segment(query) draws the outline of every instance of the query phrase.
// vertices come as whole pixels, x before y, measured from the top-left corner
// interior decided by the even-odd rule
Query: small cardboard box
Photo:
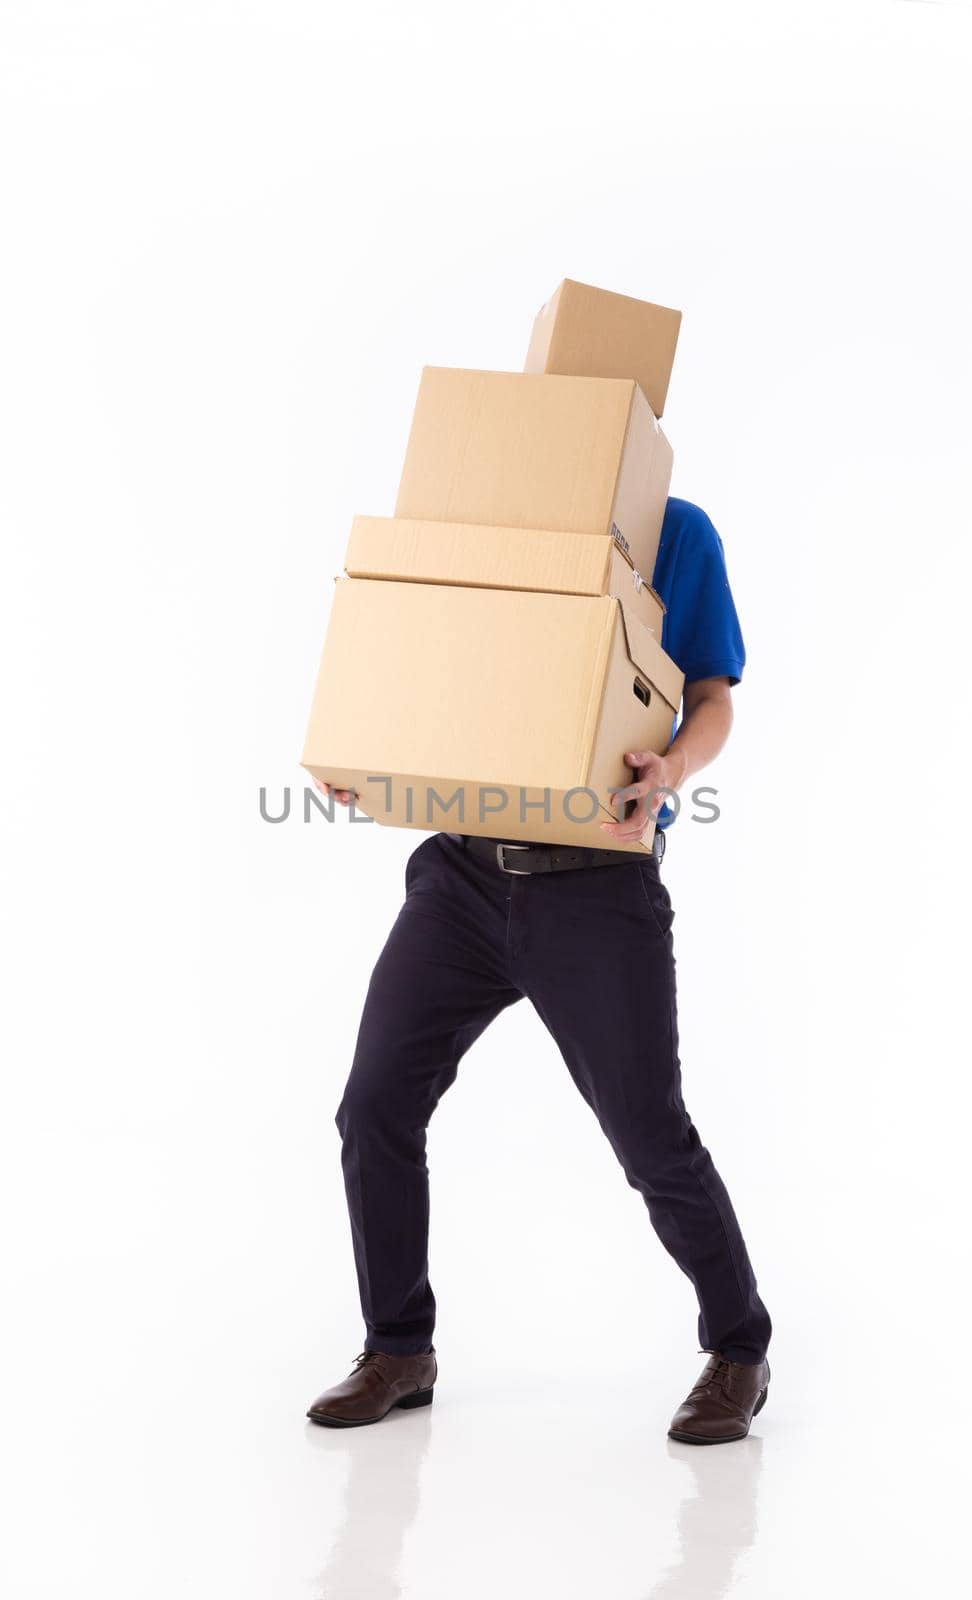
[[[638,383],[656,417],[663,415],[682,316],[681,312],[565,279],[539,312],[535,320],[524,370],[528,373],[567,374],[598,377],[631,377]]]
[[[630,749],[667,749],[681,692],[682,675],[624,600],[608,595],[590,596],[344,577],[338,579],[301,763],[314,777],[358,793],[357,809],[385,824],[494,837],[592,845],[644,853],[649,848],[654,825],[649,823],[640,843],[619,846],[597,824],[618,816],[610,791],[633,782],[623,754]]]
[[[395,511],[398,518],[552,530],[565,534],[611,535],[642,577],[651,581],[671,477],[672,450],[634,379],[569,377],[425,367],[422,374]]]
[[[660,643],[665,606],[654,590],[636,573],[608,534],[576,536],[542,529],[527,529],[357,515],[354,519],[345,558],[345,571],[353,577],[588,595],[612,595],[625,600],[636,617]]]

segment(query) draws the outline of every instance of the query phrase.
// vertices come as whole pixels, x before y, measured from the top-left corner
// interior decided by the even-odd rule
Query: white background
[[[0,76],[5,924],[3,1447],[9,1595],[264,1597],[694,1596],[953,1595],[963,1587],[967,1287],[967,777],[970,6],[922,3],[419,3],[337,8],[304,0],[1,0]],[[434,1408],[343,1434],[309,1428],[305,1405],[346,1371],[362,1337],[333,1120],[370,968],[401,899],[403,862],[420,834],[299,820],[301,740],[332,587],[354,512],[390,514],[421,364],[519,368],[535,311],[564,274],[683,308],[685,319],[665,423],[677,456],[673,491],[705,506],[722,534],[750,655],[731,746],[710,773],[724,807],[718,826],[677,825],[664,871],[676,906],[685,1100],[732,1193],[775,1326],[771,1400],[745,1444],[698,1452],[666,1442],[668,1417],[698,1372],[694,1302],[526,1002],[503,1017],[469,1055],[430,1132],[440,1382]],[[260,786],[274,805],[290,785],[296,812],[278,827],[259,820]]]

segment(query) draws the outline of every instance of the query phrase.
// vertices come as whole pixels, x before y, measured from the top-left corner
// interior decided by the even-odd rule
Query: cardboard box
[[[565,534],[611,535],[646,581],[652,578],[672,468],[672,451],[637,384],[631,379],[565,377],[427,367],[422,374],[395,511],[398,518],[555,530]]]
[[[359,794],[358,808],[385,824],[507,838],[583,844],[643,852],[650,848],[652,823],[639,844],[618,846],[597,825],[616,816],[609,790],[632,782],[623,754],[633,748],[667,749],[683,677],[624,601],[608,595],[585,596],[345,577],[337,583],[301,764],[314,776]]]
[[[638,383],[656,417],[663,415],[682,316],[681,312],[566,279],[539,312],[535,320],[524,369],[528,373],[566,374],[610,378],[632,378]]]
[[[569,535],[554,531],[364,516],[354,518],[345,559],[345,571],[354,577],[584,595],[612,595],[625,600],[644,627],[660,642],[665,608],[656,592],[636,573],[609,535]]]

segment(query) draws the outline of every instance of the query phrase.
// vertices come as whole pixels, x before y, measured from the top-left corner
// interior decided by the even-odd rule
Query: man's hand
[[[666,799],[665,791],[675,791],[686,777],[686,763],[673,746],[665,756],[650,751],[626,752],[624,759],[634,772],[634,782],[625,790],[624,799],[629,805],[633,802],[631,813],[620,822],[599,824],[603,830],[624,843],[634,843],[640,840],[650,820],[656,816]]]
[[[336,800],[343,806],[348,806],[353,798],[357,798],[356,792],[334,788],[333,793]],[[330,785],[316,778],[312,778],[314,786],[326,799],[332,791]]]
[[[652,792],[666,789],[676,792],[687,778],[711,762],[727,742],[733,719],[729,677],[714,677],[686,682],[683,694],[683,720],[665,756],[648,751],[627,752],[624,758],[636,775],[626,798],[636,803],[631,815],[618,822],[600,824],[606,832],[625,843],[639,842],[650,820],[665,802],[665,795]]]

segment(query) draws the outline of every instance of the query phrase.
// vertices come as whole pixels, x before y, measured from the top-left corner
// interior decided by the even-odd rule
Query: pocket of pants
[[[435,844],[436,835],[432,835],[419,843],[407,858],[405,866],[405,888],[407,894],[412,886],[417,868],[420,866],[423,852],[427,853],[427,849]]]
[[[659,875],[657,862],[639,863],[636,868],[641,894],[648,915],[659,935],[664,938],[670,932],[674,915],[668,891]]]

